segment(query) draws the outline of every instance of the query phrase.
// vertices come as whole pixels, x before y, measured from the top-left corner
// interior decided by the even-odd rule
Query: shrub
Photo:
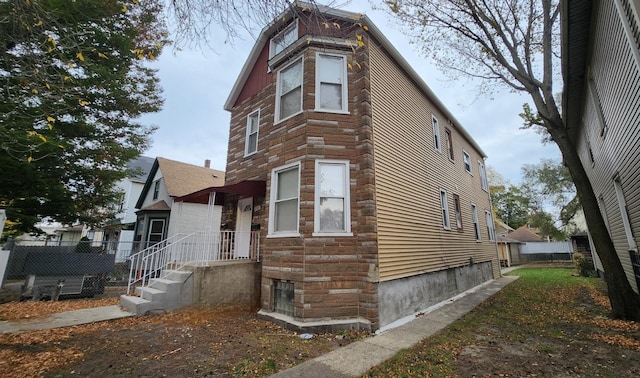
[[[591,276],[591,273],[593,269],[591,261],[585,257],[582,253],[576,251],[573,255],[573,260],[576,267],[577,272],[580,276],[587,277]]]

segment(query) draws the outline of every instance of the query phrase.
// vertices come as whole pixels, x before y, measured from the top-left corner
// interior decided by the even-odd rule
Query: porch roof
[[[266,192],[266,181],[258,180],[245,180],[240,182],[223,186],[214,186],[197,191],[183,196],[177,197],[173,200],[176,202],[183,202],[207,204],[209,200],[209,194],[213,192],[217,193],[234,194],[250,197],[255,196],[265,196]]]

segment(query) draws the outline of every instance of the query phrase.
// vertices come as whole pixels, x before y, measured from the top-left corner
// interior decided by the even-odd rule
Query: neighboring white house
[[[219,231],[222,210],[222,206],[218,204],[211,206],[207,203],[195,203],[183,201],[175,201],[176,198],[190,194],[206,188],[224,186],[225,172],[209,168],[210,160],[206,161],[203,167],[158,157],[154,162],[141,193],[136,204],[137,221],[135,226],[134,241],[139,243],[138,249],[151,245],[179,234],[187,234],[200,231],[211,230]]]
[[[144,187],[146,180],[155,160],[154,158],[143,156],[140,157],[128,163],[127,168],[132,171],[131,175],[125,179],[118,182],[117,187],[123,194],[122,199],[118,207],[118,212],[116,216],[116,222],[108,227],[105,231],[104,240],[107,244],[109,249],[116,252],[116,262],[120,262],[126,260],[130,253],[134,239],[134,230],[136,219],[136,204]]]

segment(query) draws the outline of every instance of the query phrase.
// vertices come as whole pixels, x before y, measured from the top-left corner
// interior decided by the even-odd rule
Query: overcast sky
[[[164,92],[165,104],[161,112],[147,115],[142,118],[143,123],[157,126],[150,149],[142,154],[151,157],[162,157],[202,166],[206,158],[210,159],[212,168],[224,170],[226,165],[226,155],[230,113],[222,108],[254,43],[250,36],[227,43],[222,32],[214,33],[211,45],[215,51],[192,50],[186,49],[174,53],[168,48],[152,66],[157,69]],[[504,88],[490,96],[479,96],[474,84],[466,80],[450,81],[413,47],[397,26],[393,25],[389,16],[381,11],[372,10],[367,0],[356,0],[342,9],[358,13],[365,13],[385,35],[477,142],[488,156],[487,164],[508,180],[515,184],[520,183],[521,167],[525,164],[538,164],[542,157],[560,159],[559,149],[553,144],[542,145],[539,135],[531,130],[521,130],[522,121],[518,115],[522,109],[522,104],[528,101],[528,96],[511,93]]]

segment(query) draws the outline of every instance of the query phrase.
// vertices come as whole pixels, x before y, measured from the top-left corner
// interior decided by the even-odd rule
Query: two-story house
[[[136,204],[136,223],[134,233],[134,242],[139,243],[138,250],[167,239],[175,235],[211,230],[219,231],[222,206],[214,204],[181,201],[176,199],[208,187],[223,186],[225,177],[224,172],[210,168],[210,160],[205,161],[205,166],[198,166],[164,158],[157,156],[151,168]]]
[[[563,116],[598,201],[599,208],[615,247],[616,252],[632,288],[638,293],[640,285],[640,256],[638,252],[638,238],[640,231],[640,143],[640,2],[636,0],[590,1],[563,1],[563,71],[564,77]],[[594,261],[597,270],[602,273],[604,269],[595,250]]]
[[[331,8],[300,5],[263,29],[246,62],[224,107],[232,113],[226,173],[226,186],[250,182],[266,182],[265,196],[226,195],[222,221],[231,224],[240,209],[247,208],[252,230],[261,230],[262,242],[261,315],[300,329],[361,327],[376,330],[500,275],[484,160],[486,154],[368,17]]]

